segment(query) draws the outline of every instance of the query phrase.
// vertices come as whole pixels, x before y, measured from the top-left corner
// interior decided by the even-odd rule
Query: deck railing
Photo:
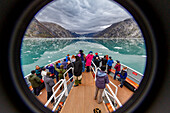
[[[115,107],[114,107],[110,98],[109,97],[109,96],[113,98],[115,103],[116,101],[121,108],[122,105],[116,95],[117,95],[118,88],[115,84],[110,81],[108,82],[116,88],[115,90],[115,94],[108,83],[107,85],[106,83],[106,85],[110,91],[111,93],[111,95],[108,91],[107,92],[105,88],[102,96],[104,96],[105,95],[109,102],[113,110],[115,111]],[[94,70],[92,66],[91,67],[92,70],[95,75],[95,82],[96,80],[96,75],[98,70],[102,70],[100,68],[95,65],[93,61],[92,62],[92,63],[94,67]]]

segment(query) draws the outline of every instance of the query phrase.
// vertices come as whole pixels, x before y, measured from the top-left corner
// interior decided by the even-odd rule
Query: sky
[[[40,10],[35,16],[36,19],[43,22],[52,22],[57,24],[70,31],[75,32],[79,34],[84,34],[93,33],[104,30],[106,28],[110,26],[111,24],[119,22],[124,20],[128,18],[132,18],[132,16],[124,9],[121,6],[114,2],[109,0],[54,0],[54,1],[50,3]]]

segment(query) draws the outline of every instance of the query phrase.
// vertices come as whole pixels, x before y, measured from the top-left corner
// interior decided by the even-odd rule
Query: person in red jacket
[[[117,69],[115,71],[114,80],[116,80],[116,75],[120,73],[121,69],[121,66],[120,61],[117,60],[117,62],[114,68]]]

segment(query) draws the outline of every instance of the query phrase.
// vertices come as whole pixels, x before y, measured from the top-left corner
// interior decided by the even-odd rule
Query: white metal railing
[[[47,107],[50,102],[54,97],[60,88],[61,86],[62,88],[63,83],[64,85],[65,79],[61,79],[61,81],[62,81],[58,87],[53,93],[51,97],[49,99],[44,106]],[[59,83],[59,82],[58,81],[58,83]]]
[[[72,69],[73,71],[74,69],[75,68],[71,67],[63,74],[64,78],[64,79],[59,80],[52,88],[53,94],[50,98],[46,103],[44,106],[47,107],[51,100],[54,98],[56,104],[55,105],[52,110],[54,112],[58,105],[65,93],[65,96],[68,96],[68,93],[67,82],[73,78],[73,76],[66,81],[65,75],[69,72],[68,71]],[[61,86],[62,88],[62,85],[64,85],[64,89],[57,97],[55,96],[58,91]],[[59,84],[60,82],[60,84],[56,90],[53,89]],[[57,98],[58,100],[56,103]]]
[[[105,88],[102,96],[104,96],[105,95],[108,100],[113,110],[115,111],[115,107],[113,106],[111,99],[109,98],[109,96],[112,97],[114,99],[114,103],[116,101],[121,108],[122,105],[119,100],[116,96],[117,95],[118,87],[115,84],[110,81],[109,81],[111,83],[111,85],[113,85],[116,89],[115,89],[115,94],[109,85],[109,84],[106,84],[109,90],[110,90],[111,94],[109,92],[107,92]],[[93,66],[94,65],[95,68],[95,71],[94,70],[93,67],[91,67],[93,72],[94,72],[95,75],[95,81],[96,81],[96,74],[97,74],[97,70],[102,70],[99,67],[97,68],[93,61],[92,61]],[[108,96],[108,95],[110,95]],[[112,94],[112,95],[111,95]]]

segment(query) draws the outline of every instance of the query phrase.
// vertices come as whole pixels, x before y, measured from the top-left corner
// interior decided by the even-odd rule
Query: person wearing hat
[[[121,71],[120,76],[120,80],[121,84],[119,85],[118,86],[122,88],[125,80],[126,80],[127,74],[127,67],[123,67],[123,69]]]
[[[76,56],[75,55],[76,60],[74,64],[74,77],[75,83],[74,87],[80,86],[78,85],[81,84],[82,76],[82,63],[80,57]]]
[[[52,72],[47,72],[46,76],[44,76],[44,80],[45,86],[47,93],[47,100],[49,100],[49,99],[52,95],[53,94],[52,89],[52,88],[55,84],[52,78],[50,77],[51,73]],[[51,101],[52,104],[54,101],[54,97]]]
[[[112,67],[112,65],[114,62],[110,56],[109,59],[107,62],[108,67],[107,72],[109,75]]]
[[[69,55],[70,56],[68,53],[65,59],[66,59],[66,61],[67,63],[70,59]]]
[[[115,68],[115,71],[114,80],[116,80],[116,75],[120,73],[121,69],[121,66],[120,61],[116,60],[117,62],[114,68]]]
[[[84,53],[83,54],[83,50],[79,50],[80,57],[82,62],[82,72],[86,71],[85,70],[85,59],[86,57]]]
[[[93,60],[95,60],[97,56],[100,60],[100,58],[97,52],[96,51],[94,58],[93,56]]]
[[[88,55],[86,57],[86,64],[87,68],[86,72],[90,72],[90,68],[92,60],[94,56],[92,51],[90,51]]]

